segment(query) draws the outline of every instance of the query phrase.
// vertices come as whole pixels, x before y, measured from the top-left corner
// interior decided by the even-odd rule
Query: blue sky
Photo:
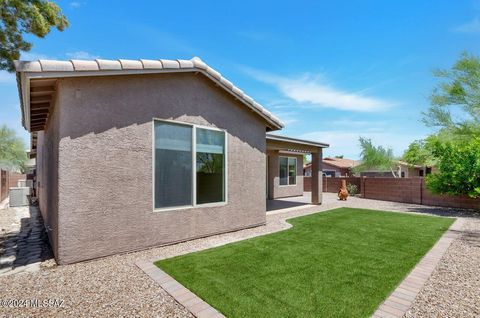
[[[107,58],[188,59],[194,56],[200,57],[268,109],[286,122],[286,128],[279,134],[331,143],[326,155],[341,155],[354,159],[359,158],[358,136],[370,137],[377,144],[393,148],[396,155],[401,155],[410,142],[428,135],[431,131],[419,121],[421,111],[428,107],[428,97],[435,83],[431,73],[435,68],[448,68],[465,49],[478,55],[480,48],[480,1],[300,1],[290,2],[258,1],[176,1],[172,2],[154,1],[115,1],[57,1],[70,21],[71,26],[63,32],[54,31],[44,39],[30,38],[34,45],[32,51],[23,55],[23,59],[79,59]],[[5,123],[16,130],[28,141],[28,134],[21,126],[18,96],[14,76],[0,71],[0,124]]]

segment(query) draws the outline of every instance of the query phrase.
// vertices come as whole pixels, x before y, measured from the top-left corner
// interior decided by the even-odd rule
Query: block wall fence
[[[426,187],[424,178],[379,178],[357,177],[335,178],[337,177],[323,177],[323,192],[337,193],[340,189],[342,180],[346,180],[348,184],[356,184],[363,198],[399,202],[426,205],[449,207],[472,209],[480,210],[480,199],[473,199],[466,196],[460,196],[440,195],[432,194]],[[304,177],[304,191],[311,191],[311,182],[310,177]]]

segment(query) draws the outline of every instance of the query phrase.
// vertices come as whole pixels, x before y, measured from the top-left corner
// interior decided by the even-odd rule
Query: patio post
[[[317,152],[312,152],[312,165],[311,163],[312,170],[312,174],[311,181],[312,179],[311,189],[312,193],[311,194],[311,203],[317,205],[322,203],[322,185],[323,187],[322,180],[322,148],[317,148]]]

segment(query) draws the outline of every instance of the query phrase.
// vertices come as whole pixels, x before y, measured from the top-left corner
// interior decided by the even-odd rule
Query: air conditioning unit
[[[17,185],[17,187],[28,187],[33,188],[33,180],[18,180]]]
[[[29,197],[31,193],[31,188],[27,187],[12,187],[11,189],[10,187],[9,200],[9,206],[12,207],[28,206],[29,204]]]

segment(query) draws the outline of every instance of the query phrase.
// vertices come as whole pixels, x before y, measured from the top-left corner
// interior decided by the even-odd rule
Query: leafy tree
[[[311,162],[310,155],[306,154],[303,155],[303,160],[304,164],[307,164]]]
[[[456,195],[466,195],[476,198],[480,197],[480,57],[464,52],[450,70],[439,70],[434,72],[435,76],[442,80],[434,89],[430,99],[431,105],[427,112],[423,113],[423,121],[426,125],[438,128],[437,134],[429,136],[426,140],[413,142],[404,154],[404,159],[411,164],[418,164],[435,165],[438,171],[425,177],[427,186],[433,193]]]
[[[339,159],[343,159],[344,157],[344,155],[336,155],[335,158]]]
[[[464,52],[450,70],[436,70],[433,75],[442,80],[434,89],[430,99],[431,105],[427,112],[423,112],[423,121],[427,126],[438,127],[444,136],[453,139],[467,140],[473,136],[480,136],[480,59],[478,56]]]
[[[408,148],[404,153],[402,159],[406,162],[411,165],[434,166],[436,163],[436,159],[432,152],[432,143],[438,139],[435,135],[431,136],[424,140],[417,140],[411,143]]]
[[[398,177],[397,176],[394,170],[396,165],[396,162],[391,148],[385,148],[381,146],[374,146],[371,140],[363,137],[359,137],[359,141],[361,149],[361,164],[353,168],[354,172],[360,172],[372,169],[377,169],[381,171],[390,171],[394,177]]]
[[[54,2],[46,0],[0,0],[0,70],[6,70],[12,72],[15,70],[13,61],[20,59],[20,51],[29,51],[33,45],[23,39],[23,34],[32,34],[43,39],[49,33],[52,26],[61,31],[68,26],[68,22],[65,16],[61,13],[61,9]]]
[[[431,147],[435,156],[438,160],[437,168],[440,169],[438,173],[431,174],[426,177],[427,185],[428,189],[435,193],[449,194],[454,195],[467,195],[473,198],[480,198],[480,137],[475,137],[468,142],[463,143],[447,141],[447,142],[436,141]]]
[[[27,161],[27,156],[25,148],[25,144],[21,138],[17,136],[14,130],[9,128],[5,125],[0,127],[0,166],[3,168],[21,170],[23,170]]]

